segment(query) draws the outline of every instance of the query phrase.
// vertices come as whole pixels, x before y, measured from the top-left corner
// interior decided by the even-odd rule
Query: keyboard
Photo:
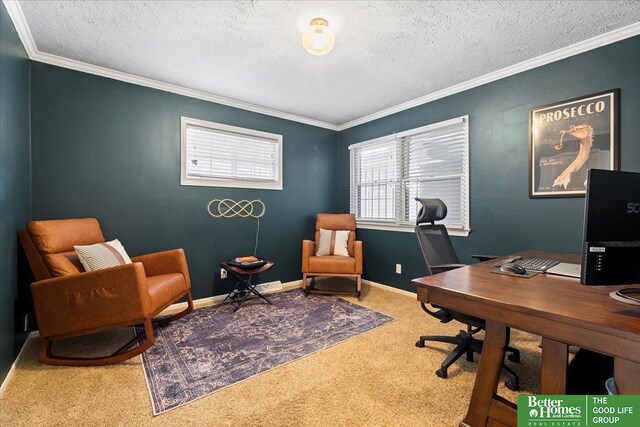
[[[533,271],[544,272],[555,265],[559,264],[559,261],[547,259],[539,258],[529,258],[527,259],[522,259],[514,261],[514,263],[520,265],[528,271]]]

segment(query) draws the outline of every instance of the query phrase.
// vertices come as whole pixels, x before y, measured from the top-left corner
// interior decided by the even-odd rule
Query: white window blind
[[[380,222],[395,222],[396,214],[396,194],[398,179],[398,153],[396,140],[387,138],[383,138],[351,152],[352,164],[351,176],[352,180],[352,187],[351,200],[352,212],[357,212],[357,217]]]
[[[411,226],[415,224],[418,207],[415,197],[440,198],[446,203],[448,210],[447,218],[443,222],[449,229],[469,231],[468,138],[468,116],[450,120],[403,132],[395,135],[355,144],[350,147],[351,165],[351,212],[355,214],[359,224],[379,224],[403,227]]]
[[[182,117],[182,185],[196,185],[230,187],[282,189],[282,136],[258,131],[187,118]]]

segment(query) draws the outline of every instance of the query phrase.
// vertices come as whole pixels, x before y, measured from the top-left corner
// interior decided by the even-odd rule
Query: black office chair
[[[466,266],[460,263],[445,226],[434,222],[444,219],[447,214],[447,206],[439,199],[415,198],[422,204],[417,217],[415,230],[427,267],[428,274],[430,275]],[[442,363],[441,368],[436,371],[436,375],[441,378],[447,378],[447,369],[465,353],[468,361],[473,362],[475,353],[481,354],[483,344],[482,340],[474,338],[473,335],[485,328],[485,320],[443,307],[433,306],[437,311],[430,311],[425,304],[421,302],[422,310],[444,323],[456,320],[467,325],[467,331],[461,330],[459,334],[454,337],[444,336],[421,336],[416,343],[416,347],[425,347],[425,341],[434,341],[455,344],[456,346]],[[518,376],[507,366],[503,364],[503,369],[507,378],[505,384],[509,389],[517,391],[519,387]],[[520,354],[518,349],[507,346],[508,359],[515,362],[519,362]],[[495,256],[477,255],[472,255],[473,258],[484,261],[496,258]],[[510,339],[507,335],[507,345]],[[510,333],[509,327],[506,334]]]

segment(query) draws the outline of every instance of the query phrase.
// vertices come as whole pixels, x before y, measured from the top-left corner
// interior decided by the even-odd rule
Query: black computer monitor
[[[588,180],[585,207],[581,277],[581,283],[588,285],[603,285],[640,283],[640,173],[591,169],[588,173]]]

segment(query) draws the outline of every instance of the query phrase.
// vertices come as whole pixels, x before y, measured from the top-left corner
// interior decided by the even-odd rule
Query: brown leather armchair
[[[356,222],[354,214],[317,214],[316,224],[315,241],[303,240],[302,255],[303,290],[307,293],[335,293],[354,294],[360,297],[361,293],[362,257],[363,252],[362,241],[356,241]],[[332,255],[316,256],[317,247],[320,237],[320,228],[330,230],[350,230],[347,247],[349,257]],[[356,281],[356,291],[334,291],[315,289],[315,276],[327,276],[354,277]],[[307,284],[307,277],[311,277],[311,284]]]
[[[86,366],[115,364],[145,352],[154,343],[153,318],[170,305],[183,297],[187,297],[187,308],[182,312],[160,319],[156,324],[171,322],[184,316],[193,310],[190,279],[184,251],[180,249],[134,257],[132,263],[90,272],[85,272],[74,250],[74,245],[85,245],[105,242],[98,220],[91,218],[42,221],[31,221],[26,228],[18,233],[36,281],[31,284],[31,288],[41,343],[39,362],[52,365]],[[137,336],[111,355],[97,358],[77,358],[57,356],[52,353],[52,342],[71,337],[134,325],[144,325],[144,333]],[[144,337],[144,342],[134,348]]]

